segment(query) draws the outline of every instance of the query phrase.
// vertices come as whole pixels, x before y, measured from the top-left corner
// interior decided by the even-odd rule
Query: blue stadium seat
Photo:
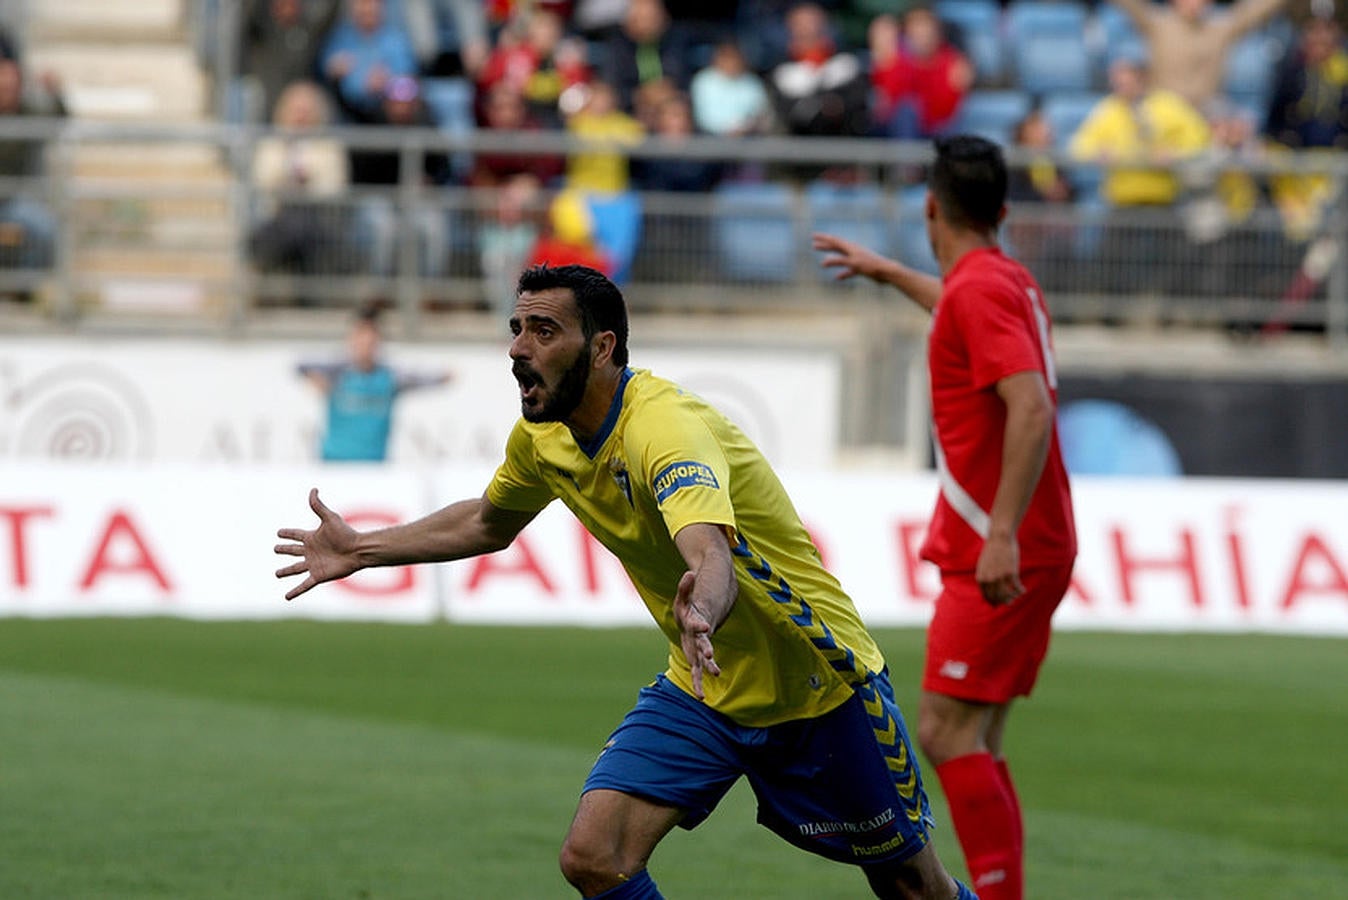
[[[1229,49],[1226,60],[1224,79],[1224,92],[1235,102],[1243,106],[1265,110],[1272,87],[1272,78],[1281,46],[1276,39],[1265,32],[1255,32],[1244,37]]]
[[[1001,6],[993,0],[939,0],[934,8],[938,17],[951,28],[952,36],[963,49],[973,64],[977,74],[977,83],[986,85],[1000,83],[1005,73],[1005,55],[1003,44]]]
[[[914,185],[902,190],[899,196],[899,210],[895,227],[896,255],[900,261],[921,271],[934,275],[940,275],[939,265],[931,249],[926,227],[925,208],[927,189],[924,185]]]
[[[1091,59],[1082,33],[1071,34],[1033,31],[1011,42],[1016,85],[1032,94],[1041,95],[1053,92],[1090,90],[1094,85]]]
[[[1047,95],[1043,100],[1041,108],[1055,135],[1055,147],[1063,152],[1077,129],[1104,95],[1093,92],[1071,92]],[[1097,166],[1073,166],[1068,176],[1081,196],[1088,196],[1097,192],[1102,173]]]
[[[1083,41],[1088,19],[1087,6],[1069,0],[1017,0],[1008,6],[1005,21],[1007,37],[1013,44],[1031,35],[1050,35],[1075,36]]]
[[[1013,142],[1014,128],[1028,113],[1032,106],[1032,98],[1028,93],[1010,88],[1009,90],[974,90],[963,99],[958,115],[958,130],[987,138],[1008,147]]]
[[[713,234],[715,249],[722,273],[728,279],[738,281],[786,282],[794,280],[798,247],[794,218],[794,202],[791,189],[785,185],[772,183],[725,183],[716,188]]]
[[[614,268],[613,281],[621,286],[629,281],[633,261],[640,243],[642,227],[642,204],[640,195],[633,190],[614,194],[591,193],[586,195],[586,202],[593,219],[595,242],[603,248]]]
[[[1041,108],[1055,135],[1056,147],[1060,150],[1065,149],[1072,136],[1094,107],[1105,95],[1100,93],[1084,91],[1082,92],[1066,92],[1049,94],[1043,98]]]
[[[461,136],[475,131],[476,121],[473,107],[474,97],[474,86],[469,80],[462,78],[426,78],[421,81],[422,95],[435,126],[446,133]],[[471,153],[461,152],[451,155],[451,169],[455,178],[465,178],[471,170],[473,163]]]
[[[469,80],[462,78],[425,78],[421,83],[423,97],[435,125],[441,130],[454,134],[464,134],[472,132],[476,125],[473,110],[474,87]]]
[[[1092,54],[1098,74],[1098,84],[1107,85],[1108,68],[1114,60],[1121,58],[1148,59],[1149,52],[1146,40],[1136,28],[1130,16],[1119,7],[1110,3],[1103,3],[1094,14],[1093,47]]]
[[[1102,49],[1107,52],[1114,46],[1122,42],[1135,42],[1144,40],[1137,30],[1130,16],[1121,8],[1111,3],[1102,3],[1097,9],[1094,15],[1095,37]]]
[[[816,180],[807,187],[804,194],[810,230],[831,233],[885,255],[892,254],[890,218],[883,193],[875,185],[838,185]],[[824,280],[833,279],[834,271],[817,267],[818,277]]]

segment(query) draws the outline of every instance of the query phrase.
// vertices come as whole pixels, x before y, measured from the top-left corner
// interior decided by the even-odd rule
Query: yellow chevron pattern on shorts
[[[887,766],[894,775],[894,783],[900,795],[906,802],[903,809],[911,822],[918,823],[922,818],[921,804],[916,802],[918,794],[918,774],[910,758],[906,742],[898,739],[898,723],[885,704],[884,697],[867,681],[855,687],[871,720],[873,731],[879,744],[885,752]]]

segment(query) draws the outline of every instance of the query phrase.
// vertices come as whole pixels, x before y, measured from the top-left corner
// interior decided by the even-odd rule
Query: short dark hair
[[[520,275],[517,286],[517,295],[526,292],[536,292],[556,288],[564,288],[571,292],[580,314],[583,334],[587,340],[603,330],[614,333],[616,341],[612,357],[615,364],[626,367],[628,360],[628,320],[625,302],[620,290],[602,273],[595,269],[581,265],[566,265],[555,267],[542,264],[526,268]]]
[[[987,139],[970,135],[956,135],[936,139],[934,143],[936,156],[929,177],[929,187],[946,217],[957,225],[976,228],[997,228],[1006,202],[1008,179],[1006,164],[1000,147]]]

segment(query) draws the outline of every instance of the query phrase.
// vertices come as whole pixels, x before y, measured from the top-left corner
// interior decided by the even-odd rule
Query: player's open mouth
[[[526,402],[532,401],[542,385],[542,379],[538,374],[522,366],[516,365],[512,371],[519,385],[521,399]]]

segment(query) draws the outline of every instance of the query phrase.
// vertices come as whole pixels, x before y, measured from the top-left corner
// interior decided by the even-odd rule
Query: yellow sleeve
[[[498,508],[524,512],[536,512],[542,510],[554,497],[553,492],[539,475],[533,450],[533,440],[525,428],[524,421],[520,420],[516,424],[507,442],[505,458],[498,468],[487,488],[486,495],[489,502]]]
[[[627,450],[630,469],[640,477],[651,492],[671,537],[688,524],[703,523],[719,525],[733,531],[736,516],[730,499],[730,471],[724,452],[707,425],[696,413],[685,409],[667,407],[650,413],[627,425]]]

